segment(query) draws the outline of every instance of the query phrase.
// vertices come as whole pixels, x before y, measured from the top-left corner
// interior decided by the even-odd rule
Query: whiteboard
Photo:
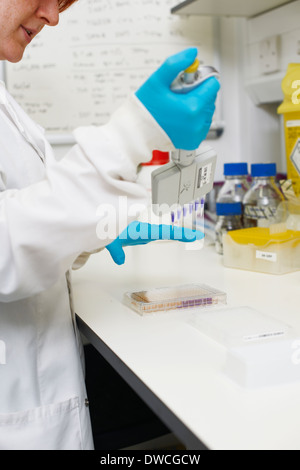
[[[171,9],[179,0],[79,0],[65,12],[61,14],[59,26],[53,27],[46,27],[32,42],[26,50],[22,61],[16,64],[6,63],[5,76],[8,90],[33,119],[45,128],[48,135],[55,136],[58,142],[68,139],[73,129],[82,125],[100,125],[106,122],[111,114],[124,100],[129,93],[134,92],[159,65],[170,55],[190,46],[197,46],[201,62],[217,66],[214,41],[214,24],[212,18],[190,17],[181,17],[171,14]]]

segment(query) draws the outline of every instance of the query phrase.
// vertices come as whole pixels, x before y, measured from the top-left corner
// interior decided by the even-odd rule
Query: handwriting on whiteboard
[[[54,28],[45,28],[26,50],[23,60],[16,64],[6,64],[7,88],[33,119],[41,124],[50,133],[69,133],[77,126],[90,124],[99,125],[105,123],[111,114],[128,95],[136,90],[163,61],[168,56],[186,47],[197,46],[203,63],[213,63],[213,42],[212,19],[196,17],[182,17],[170,14],[171,9],[179,0],[80,0],[60,16],[60,24]]]

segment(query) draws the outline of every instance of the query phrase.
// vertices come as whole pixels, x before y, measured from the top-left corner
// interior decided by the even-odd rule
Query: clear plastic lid
[[[226,294],[223,292],[208,286],[201,284],[192,284],[180,286],[157,288],[135,292],[128,292],[124,294],[124,303],[140,314],[142,315],[160,311],[164,311],[181,309],[200,308],[212,306],[220,303],[222,304],[226,304]]]

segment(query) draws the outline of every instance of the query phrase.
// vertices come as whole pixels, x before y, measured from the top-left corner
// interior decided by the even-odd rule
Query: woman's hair
[[[65,10],[70,6],[78,0],[58,0],[59,8],[59,12],[63,12]]]

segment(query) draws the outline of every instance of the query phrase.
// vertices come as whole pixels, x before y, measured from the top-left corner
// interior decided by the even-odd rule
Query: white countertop
[[[115,265],[106,250],[92,256],[84,267],[73,273],[75,312],[88,326],[174,414],[202,442],[210,449],[300,449],[300,380],[279,381],[271,386],[245,387],[228,377],[224,372],[227,349],[193,326],[194,321],[203,309],[180,310],[141,316],[122,303],[123,294],[128,291],[193,283],[202,283],[223,291],[227,294],[227,307],[249,306],[286,323],[294,330],[300,331],[300,272],[279,276],[225,268],[222,264],[222,257],[214,252],[213,247],[206,247],[199,251],[187,250],[183,244],[175,242],[155,242],[145,246],[126,248],[126,263],[122,266]],[[295,378],[300,374],[300,363],[297,367]]]

